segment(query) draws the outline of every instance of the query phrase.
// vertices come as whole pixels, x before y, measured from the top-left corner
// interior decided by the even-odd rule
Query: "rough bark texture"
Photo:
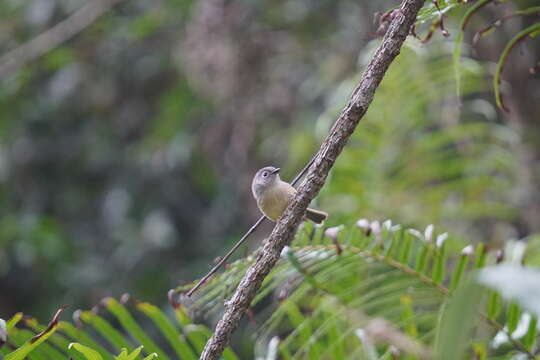
[[[200,359],[218,359],[229,342],[232,332],[237,328],[238,324],[265,278],[279,259],[283,247],[290,242],[298,225],[301,221],[308,205],[321,189],[332,166],[359,122],[366,112],[374,96],[375,91],[389,66],[399,52],[419,11],[425,0],[403,0],[401,6],[393,12],[391,22],[380,46],[365,70],[360,82],[354,91],[348,104],[342,112],[321,147],[314,162],[290,204],[266,241],[254,264],[249,268],[232,297],[225,305],[225,312],[217,325],[214,333],[206,345]]]

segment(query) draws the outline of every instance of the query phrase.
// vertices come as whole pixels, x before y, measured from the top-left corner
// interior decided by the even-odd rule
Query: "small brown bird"
[[[296,192],[296,189],[288,183],[281,180],[279,176],[280,168],[270,167],[261,168],[254,176],[252,183],[252,192],[257,202],[258,206],[265,216],[275,222],[282,214],[286,208],[289,202]],[[313,222],[320,224],[327,218],[328,214],[324,212],[308,208],[306,212],[306,217]]]

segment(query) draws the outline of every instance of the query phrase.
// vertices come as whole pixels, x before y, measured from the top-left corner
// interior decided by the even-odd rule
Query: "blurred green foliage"
[[[445,50],[430,49],[428,54],[411,43],[394,64],[382,83],[362,125],[362,131],[356,132],[333,171],[330,183],[324,188],[321,206],[345,222],[355,213],[358,217],[399,219],[408,224],[426,225],[432,223],[443,224],[466,236],[469,225],[486,218],[506,218],[515,214],[508,197],[514,178],[514,165],[511,161],[510,140],[516,136],[515,132],[496,123],[493,118],[487,118],[481,107],[491,106],[477,99],[465,100],[459,108],[455,100],[447,98],[455,83],[449,55]],[[335,94],[330,94],[328,111],[320,115],[317,126],[329,127],[359,77],[355,76],[344,80]],[[464,92],[468,94],[485,90],[482,79],[483,69],[471,60]],[[433,114],[438,114],[438,121],[433,120]],[[421,209],[430,209],[427,213]]]
[[[159,305],[165,303],[167,289],[200,276],[259,215],[249,190],[251,177],[259,167],[279,164],[289,179],[309,160],[344,104],[376,44],[374,14],[395,7],[395,1],[317,0],[244,1],[124,0],[69,41],[0,80],[0,311],[6,319],[18,310],[44,318],[62,303],[88,309],[105,296],[117,296],[125,292]],[[372,106],[335,166],[315,205],[331,213],[329,225],[355,222],[358,218],[387,219],[419,228],[434,223],[456,235],[455,244],[481,240],[494,249],[506,240],[540,232],[540,177],[538,163],[540,159],[538,80],[527,71],[539,59],[539,43],[527,42],[521,52],[512,53],[504,74],[505,101],[513,110],[507,114],[496,109],[491,88],[492,65],[515,31],[509,22],[497,29],[498,36],[480,41],[473,49],[466,46],[485,22],[502,16],[505,12],[534,5],[533,0],[485,7],[465,29],[461,81],[462,99],[457,99],[451,55],[454,43],[437,32],[427,45],[410,38],[378,91]],[[0,54],[5,54],[62,21],[86,3],[81,0],[0,1]],[[444,21],[453,37],[464,10],[456,6]],[[432,20],[438,12],[428,3],[423,16]],[[418,25],[417,33],[426,32],[430,22]],[[524,26],[535,20],[524,17]]]

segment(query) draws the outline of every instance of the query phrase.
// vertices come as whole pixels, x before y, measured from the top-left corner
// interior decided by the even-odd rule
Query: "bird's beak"
[[[277,168],[271,172],[273,173],[271,174],[274,174],[279,173],[280,169],[281,168]]]

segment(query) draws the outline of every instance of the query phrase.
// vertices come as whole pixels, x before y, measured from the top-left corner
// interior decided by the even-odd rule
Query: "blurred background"
[[[0,65],[15,49],[63,21],[71,21],[82,30],[29,63],[16,62],[0,76],[0,316],[6,319],[19,310],[46,320],[59,305],[88,309],[105,296],[118,296],[128,291],[133,297],[166,306],[166,290],[201,277],[260,215],[249,189],[255,170],[268,165],[280,166],[284,179],[291,179],[310,159],[338,115],[378,42],[376,14],[392,9],[398,1],[314,0],[160,0],[156,1],[6,0],[0,2]],[[456,243],[486,242],[490,248],[540,231],[540,82],[536,65],[540,56],[540,43],[536,40],[523,41],[514,49],[504,72],[502,88],[508,113],[496,108],[491,81],[496,63],[506,43],[536,17],[527,16],[511,19],[471,46],[475,32],[510,11],[534,5],[536,1],[517,1],[485,6],[467,25],[462,53],[461,98],[457,95],[452,56],[458,24],[466,9],[457,8],[448,13],[444,23],[451,36],[445,39],[438,30],[426,45],[410,37],[381,86],[368,113],[338,161],[314,206],[331,213],[327,226],[354,223],[357,219],[386,220],[422,229],[429,224],[450,232]],[[259,230],[246,251],[251,251],[271,228],[270,223]],[[425,37],[430,23],[417,27],[418,35]]]

